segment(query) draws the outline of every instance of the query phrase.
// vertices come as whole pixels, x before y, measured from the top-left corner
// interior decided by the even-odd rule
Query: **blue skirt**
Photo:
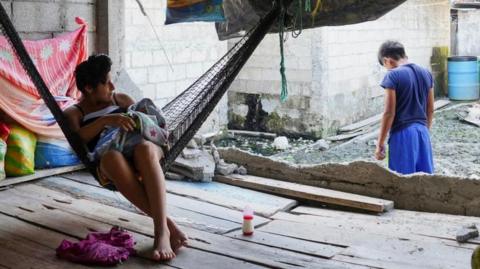
[[[411,174],[417,172],[423,172],[433,174],[434,170],[433,161],[432,150],[428,128],[422,124],[414,123],[405,128],[390,134],[390,137],[388,143],[389,147],[388,160],[388,167],[392,170],[402,174]]]

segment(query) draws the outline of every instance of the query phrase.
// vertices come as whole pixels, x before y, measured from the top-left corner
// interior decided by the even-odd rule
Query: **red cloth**
[[[67,240],[63,240],[56,251],[57,257],[76,263],[91,265],[112,266],[125,261],[131,255],[135,254],[133,247],[135,243],[132,235],[128,232],[124,231],[117,227],[113,227],[108,233],[102,233],[96,232],[88,234],[85,239],[77,243],[73,243]]]
[[[10,133],[10,129],[7,124],[0,122],[0,139],[4,140],[6,142]]]

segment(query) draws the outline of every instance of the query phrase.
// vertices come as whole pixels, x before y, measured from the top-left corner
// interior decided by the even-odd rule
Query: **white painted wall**
[[[460,9],[456,12],[458,12],[456,40],[457,55],[463,55],[480,56],[480,36],[479,32],[480,18],[480,9]]]
[[[160,41],[156,37],[148,20],[141,12],[135,0],[125,0],[125,27],[125,67],[132,79],[143,92],[144,96],[152,99],[161,107],[167,103],[184,90],[226,53],[227,49],[227,42],[218,41],[215,28],[213,23],[186,23],[170,25],[164,25],[166,9],[166,1],[152,0],[141,0],[159,37]],[[226,97],[212,114],[202,128],[203,132],[217,130],[226,125]],[[168,59],[171,64],[172,70],[168,63]]]

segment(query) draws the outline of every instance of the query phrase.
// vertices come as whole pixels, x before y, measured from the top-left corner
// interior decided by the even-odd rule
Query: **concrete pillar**
[[[97,39],[97,52],[108,54],[113,61],[112,72],[114,76],[124,68],[125,64],[124,60],[125,50],[125,0],[97,0],[96,3],[97,25],[96,23]]]

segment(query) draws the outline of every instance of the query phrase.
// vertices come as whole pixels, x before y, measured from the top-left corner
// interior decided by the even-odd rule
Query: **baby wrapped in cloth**
[[[135,130],[131,132],[126,131],[118,127],[108,127],[102,132],[99,140],[93,151],[89,155],[90,161],[99,162],[103,154],[110,150],[115,150],[121,152],[129,162],[133,160],[134,147],[144,139],[152,142],[158,146],[161,147],[164,153],[169,150],[168,141],[168,132],[165,119],[160,111],[150,99],[145,98],[134,104],[129,107],[126,113],[129,117],[133,118],[136,124]]]

